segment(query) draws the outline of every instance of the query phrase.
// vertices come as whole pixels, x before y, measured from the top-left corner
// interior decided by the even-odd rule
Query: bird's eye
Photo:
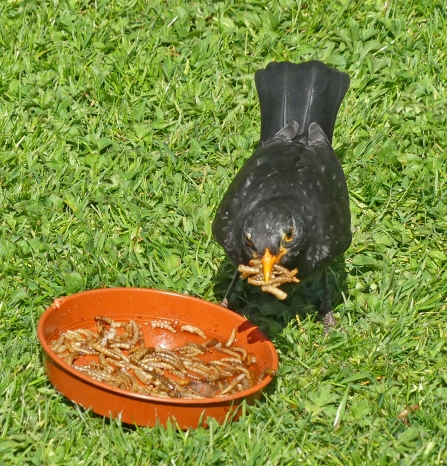
[[[290,227],[288,231],[285,235],[284,238],[286,242],[291,242],[294,236],[294,228],[292,227]]]
[[[245,240],[246,244],[251,248],[254,249],[254,245],[252,241],[251,240],[251,234],[249,233],[248,232],[245,236]]]

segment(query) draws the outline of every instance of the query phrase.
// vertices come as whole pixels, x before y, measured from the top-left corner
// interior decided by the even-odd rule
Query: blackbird
[[[275,264],[298,269],[297,277],[301,280],[323,271],[323,298],[321,310],[325,331],[335,324],[328,292],[327,267],[350,246],[351,239],[349,197],[344,173],[331,144],[337,112],[349,86],[349,76],[318,61],[304,63],[274,62],[254,74],[261,110],[261,127],[259,147],[243,166],[232,181],[217,210],[212,227],[214,236],[235,265],[246,264],[252,259],[261,259],[264,278],[267,283]],[[222,303],[227,306],[230,294],[238,279],[237,271]]]

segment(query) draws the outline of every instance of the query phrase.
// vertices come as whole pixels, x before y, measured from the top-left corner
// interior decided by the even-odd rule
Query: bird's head
[[[300,247],[303,242],[303,230],[301,222],[294,213],[292,209],[282,202],[277,201],[273,202],[268,202],[260,206],[251,213],[245,220],[243,230],[243,238],[245,251],[249,257],[261,260],[265,283],[269,281],[272,271],[274,265],[283,261],[287,263],[293,257],[298,255]]]

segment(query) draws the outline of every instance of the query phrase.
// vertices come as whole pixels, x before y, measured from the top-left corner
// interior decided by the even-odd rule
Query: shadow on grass
[[[352,148],[347,144],[342,144],[342,145],[338,147],[335,151],[336,154],[341,164],[350,161],[348,160],[345,160],[345,158],[348,154],[348,159],[349,159],[349,156],[352,156]]]
[[[272,295],[261,291],[260,288],[250,285],[244,280],[239,280],[229,300],[228,308],[244,316],[256,325],[271,338],[284,329],[290,321],[297,318],[304,319],[309,316],[318,319],[318,312],[323,296],[323,284],[321,274],[318,274],[298,284],[286,284],[281,287],[289,296],[282,302]],[[329,283],[331,302],[334,309],[343,301],[342,294],[347,294],[347,275],[344,254],[332,265],[329,272]],[[215,277],[213,289],[215,295],[219,300],[223,297],[230,283],[235,271],[234,266],[226,261],[219,269]]]

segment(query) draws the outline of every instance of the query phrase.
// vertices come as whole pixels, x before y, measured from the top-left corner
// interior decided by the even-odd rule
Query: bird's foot
[[[337,321],[334,316],[332,310],[331,311],[325,314],[323,318],[323,324],[324,334],[328,334],[332,327],[334,327],[337,325]]]
[[[236,271],[228,288],[222,300],[220,301],[219,305],[220,305],[225,308],[228,308],[229,302],[229,300],[231,296],[231,294],[235,287],[239,278],[240,272]]]
[[[228,303],[229,305],[228,299],[225,298],[221,301],[220,301],[219,305],[225,308],[228,308]]]
[[[319,314],[321,321],[322,319],[324,332],[327,335],[331,329],[337,325],[337,321],[334,316],[333,312],[332,307],[329,303],[323,303],[320,308]]]
[[[328,281],[328,273],[327,268],[323,273],[323,297],[319,311],[319,315],[323,322],[324,333],[327,335],[331,329],[337,325],[337,321],[334,316],[330,298],[330,295]]]

